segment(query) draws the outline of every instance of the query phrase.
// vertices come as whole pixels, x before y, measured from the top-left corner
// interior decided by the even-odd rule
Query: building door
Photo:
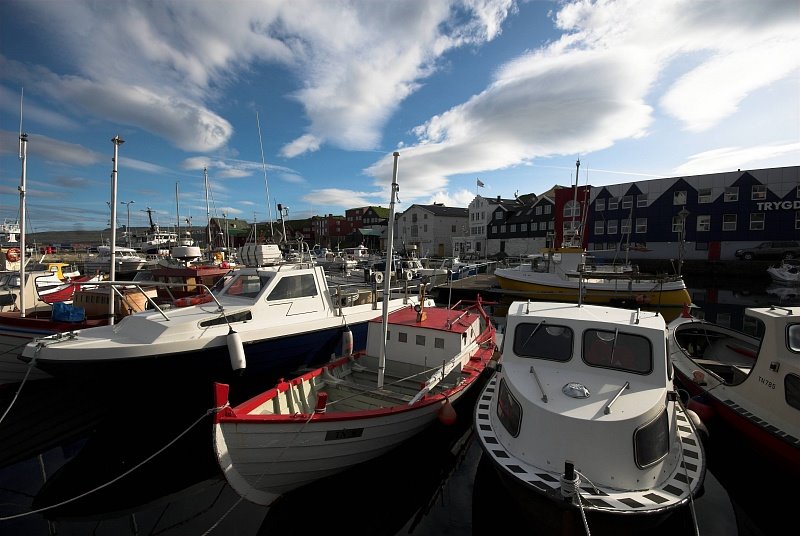
[[[717,241],[713,241],[709,243],[708,256],[708,260],[715,261],[720,260],[721,250],[721,243]]]

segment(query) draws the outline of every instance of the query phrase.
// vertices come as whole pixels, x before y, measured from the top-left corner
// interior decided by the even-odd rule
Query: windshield
[[[229,284],[220,291],[220,296],[230,296],[238,298],[256,298],[262,289],[268,285],[271,278],[271,275],[247,274],[237,274],[231,279]]]

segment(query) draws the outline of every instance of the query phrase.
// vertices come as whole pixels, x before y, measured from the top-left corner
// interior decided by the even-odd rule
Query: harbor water
[[[315,534],[332,530],[347,534],[391,535],[398,534],[435,535],[500,534],[521,528],[527,534],[544,534],[515,507],[482,457],[472,433],[471,405],[462,406],[455,426],[438,425],[399,449],[368,463],[287,494],[267,508],[242,500],[225,482],[213,454],[210,411],[211,386],[175,378],[115,379],[104,382],[67,382],[49,378],[0,390],[0,533],[5,536],[90,535],[256,535]],[[757,459],[734,444],[708,451],[709,466],[703,494],[694,501],[695,521],[663,529],[670,534],[766,536],[793,524],[791,481],[760,466]],[[708,319],[740,327],[747,306],[800,305],[800,289],[763,284],[715,286],[714,282],[687,279],[693,301]]]

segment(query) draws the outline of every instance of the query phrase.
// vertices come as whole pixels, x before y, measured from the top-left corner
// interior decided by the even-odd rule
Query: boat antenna
[[[258,129],[261,155],[264,178],[267,210],[267,219],[270,224],[270,234],[274,239],[274,234],[272,212],[272,207],[269,198],[270,198],[267,177],[267,170],[265,162],[259,115],[257,110],[256,114]],[[255,240],[257,244],[257,234]]]
[[[209,191],[209,187],[207,167],[204,167],[204,181],[205,195],[207,215],[207,245],[206,247],[209,260],[211,258],[212,244],[210,218]]]
[[[391,189],[390,208],[388,221],[387,244],[387,257],[384,278],[383,298],[382,309],[382,339],[379,359],[378,370],[377,387],[382,388],[384,383],[384,379],[386,352],[386,343],[388,331],[388,313],[391,277],[393,270],[393,258],[392,260],[394,225],[395,201],[398,190],[397,177],[399,152],[395,151],[393,154],[394,160]]]

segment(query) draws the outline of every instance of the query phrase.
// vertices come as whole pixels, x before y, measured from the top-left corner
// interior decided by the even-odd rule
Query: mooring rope
[[[163,447],[126,471],[109,481],[76,496],[58,503],[46,506],[42,508],[8,516],[0,517],[0,521],[5,521],[17,519],[40,513],[63,506],[85,497],[109,486],[120,480],[139,468],[160,454],[175,443],[199,423],[208,416],[223,410],[224,406],[209,409],[200,417],[196,420],[187,428]]]
[[[591,533],[585,513],[580,491],[580,480],[583,475],[576,470],[574,470],[574,479],[568,480],[563,473],[560,478],[561,492],[562,496],[572,499],[576,499],[579,509],[584,527],[587,536],[591,536]]]
[[[31,371],[35,365],[36,357],[38,354],[39,348],[38,346],[36,352],[33,358],[28,365],[26,372],[15,393],[9,405],[6,409],[3,414],[0,418],[0,423],[1,425],[10,411],[17,401],[23,387],[27,381]],[[20,346],[24,346],[28,343],[26,343]]]

